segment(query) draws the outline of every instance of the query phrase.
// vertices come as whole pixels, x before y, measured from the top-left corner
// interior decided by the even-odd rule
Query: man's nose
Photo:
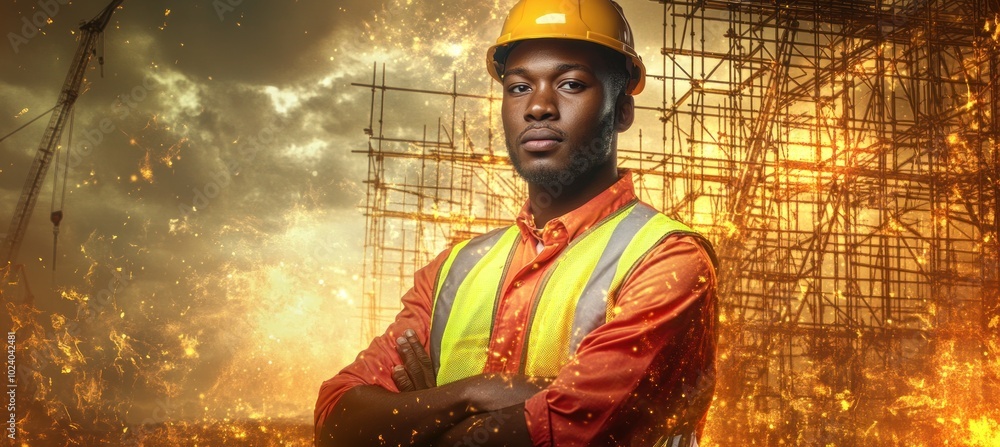
[[[525,115],[525,121],[532,121],[551,120],[558,119],[559,115],[557,101],[554,90],[552,88],[543,85],[538,87],[530,96]]]

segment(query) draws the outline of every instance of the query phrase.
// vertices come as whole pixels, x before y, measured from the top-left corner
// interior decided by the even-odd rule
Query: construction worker
[[[513,225],[455,245],[415,274],[415,286],[402,297],[403,309],[392,324],[353,363],[322,385],[314,413],[318,446],[672,446],[695,447],[714,391],[716,341],[716,277],[712,249],[702,236],[637,200],[630,172],[617,169],[617,135],[632,126],[635,108],[633,97],[645,88],[645,68],[635,49],[632,33],[620,7],[611,0],[521,0],[511,9],[496,45],[488,51],[487,69],[503,86],[502,117],[509,155],[517,173],[527,182],[529,198]]]

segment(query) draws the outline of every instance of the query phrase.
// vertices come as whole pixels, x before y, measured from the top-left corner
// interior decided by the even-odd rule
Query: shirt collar
[[[571,241],[594,225],[636,199],[632,175],[629,170],[620,170],[620,177],[617,182],[578,208],[548,222],[544,228],[536,229],[530,206],[530,201],[526,201],[517,217],[516,222],[524,240],[541,241],[548,245],[553,241],[562,240]]]

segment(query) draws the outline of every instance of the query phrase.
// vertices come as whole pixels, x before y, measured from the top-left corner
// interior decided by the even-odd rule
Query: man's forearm
[[[525,419],[523,403],[514,406],[490,412],[473,415],[459,423],[437,439],[433,446],[438,447],[464,447],[468,446],[483,447],[533,447]]]
[[[533,445],[528,431],[524,409],[525,401],[551,383],[551,378],[532,378],[524,376],[511,376],[485,375],[467,379],[468,388],[465,390],[470,406],[476,408],[475,414],[469,416],[447,431],[432,444],[436,447],[457,447],[461,446],[488,447],[529,447]]]
[[[446,431],[472,414],[468,409],[460,387],[454,386],[445,386],[407,393],[395,393],[376,386],[359,386],[350,390],[342,396],[325,421],[317,441],[319,447],[335,447],[373,445],[396,446],[427,445]]]
[[[325,421],[317,442],[318,446],[384,445],[389,446],[427,445],[460,423],[471,424],[478,419],[469,419],[478,414],[493,415],[493,422],[505,421],[504,426],[511,428],[524,425],[523,402],[550,383],[549,379],[518,376],[479,375],[445,385],[411,392],[395,393],[376,386],[361,386],[352,389],[342,396]],[[509,413],[512,408],[520,408],[515,416],[503,418],[499,415]],[[510,418],[516,419],[512,425],[505,422]]]

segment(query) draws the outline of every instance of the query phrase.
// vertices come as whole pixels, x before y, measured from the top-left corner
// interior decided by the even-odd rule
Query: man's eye
[[[567,81],[562,84],[562,88],[570,90],[580,90],[584,88],[585,86],[581,83],[574,81]]]
[[[528,87],[527,86],[522,84],[517,84],[519,85],[514,85],[508,88],[509,93],[524,93],[528,91]]]

